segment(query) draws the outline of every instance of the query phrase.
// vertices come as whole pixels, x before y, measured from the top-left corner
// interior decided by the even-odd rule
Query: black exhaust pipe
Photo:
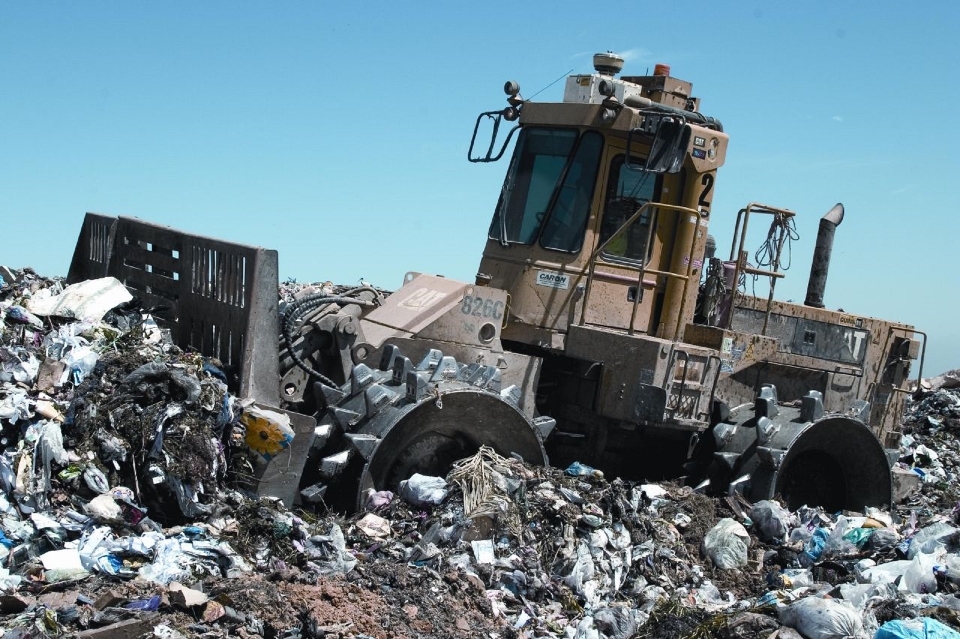
[[[844,209],[842,203],[838,203],[820,219],[819,228],[807,290],[805,305],[820,308],[824,308],[823,297],[826,284],[836,227],[843,221]]]

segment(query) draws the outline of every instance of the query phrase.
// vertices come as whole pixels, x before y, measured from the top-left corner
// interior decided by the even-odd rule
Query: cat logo
[[[397,305],[400,307],[417,311],[426,309],[432,306],[446,296],[446,293],[425,288],[419,288]]]

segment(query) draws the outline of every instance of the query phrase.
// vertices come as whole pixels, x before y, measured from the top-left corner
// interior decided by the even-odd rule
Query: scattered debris
[[[251,492],[256,465],[290,446],[296,436],[286,417],[229,393],[218,363],[175,348],[140,307],[107,283],[70,287],[27,271],[5,271],[0,297],[0,624],[4,637],[72,636],[115,637],[562,637],[574,639],[648,637],[796,637],[885,637],[956,636],[960,623],[960,488],[960,385],[955,371],[922,388],[907,410],[897,469],[921,479],[905,501],[891,512],[835,513],[804,507],[792,512],[773,500],[750,504],[737,495],[714,500],[676,483],[638,484],[612,479],[580,463],[563,469],[534,467],[485,448],[456,464],[447,477],[412,476],[392,490],[368,493],[364,511],[349,517],[286,506]]]

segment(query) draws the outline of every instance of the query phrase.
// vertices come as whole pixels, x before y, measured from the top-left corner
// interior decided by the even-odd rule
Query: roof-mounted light
[[[604,79],[598,83],[597,88],[598,92],[602,95],[606,97],[611,97],[615,95],[616,91],[616,83],[610,80]]]
[[[518,107],[523,104],[524,99],[520,95],[520,87],[518,83],[514,81],[507,81],[504,86],[504,92],[508,95],[507,102],[514,107]]]

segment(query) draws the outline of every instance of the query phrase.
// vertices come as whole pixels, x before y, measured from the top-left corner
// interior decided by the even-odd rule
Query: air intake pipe
[[[844,209],[842,203],[838,203],[820,219],[819,228],[807,290],[805,305],[820,308],[824,308],[823,297],[826,284],[836,227],[843,221]]]

